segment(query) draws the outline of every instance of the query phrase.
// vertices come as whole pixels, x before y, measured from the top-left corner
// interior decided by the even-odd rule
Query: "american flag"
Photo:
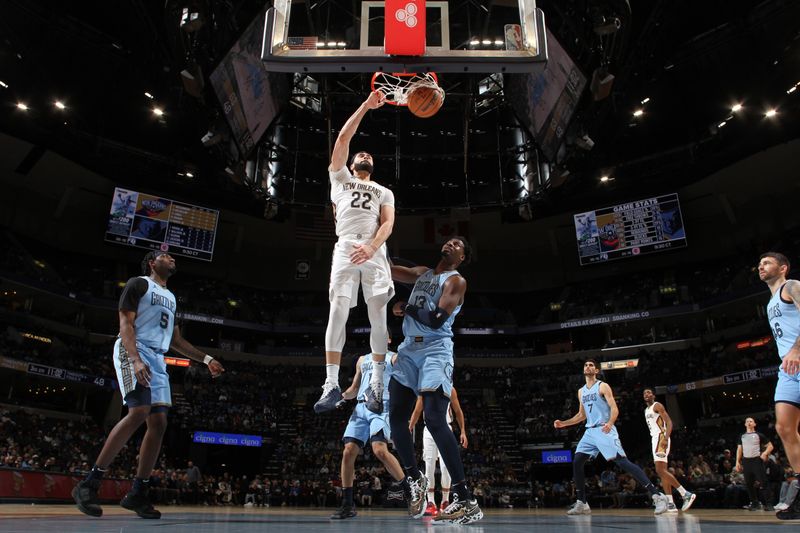
[[[302,213],[296,213],[295,218],[295,238],[303,240],[326,241],[335,241],[337,238],[335,232],[335,225],[333,220],[322,215]]]
[[[318,38],[315,36],[309,36],[305,37],[288,37],[287,42],[289,49],[296,50],[314,50],[317,48],[317,44]]]

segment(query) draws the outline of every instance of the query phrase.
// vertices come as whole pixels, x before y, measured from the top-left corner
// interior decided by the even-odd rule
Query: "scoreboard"
[[[105,236],[105,241],[154,250],[160,250],[176,255],[191,257],[208,261],[212,260],[219,214],[218,210],[201,207],[156,196],[120,188],[115,188]]]
[[[677,193],[663,195],[573,215],[574,219],[580,264],[585,265],[687,246],[685,231]]]

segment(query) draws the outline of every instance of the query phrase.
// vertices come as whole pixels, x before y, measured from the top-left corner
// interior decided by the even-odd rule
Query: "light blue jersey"
[[[363,356],[360,367],[362,376],[358,392],[356,398],[358,400],[368,400],[367,393],[371,379],[373,366],[374,363],[371,352]],[[392,374],[392,359],[395,353],[388,352],[385,357],[386,367],[384,373],[383,401],[389,401],[389,384]]]
[[[412,305],[422,309],[433,311],[437,308],[446,280],[453,275],[459,275],[458,271],[447,271],[437,274],[430,268],[421,276],[417,280],[408,301]],[[405,315],[403,323],[403,333],[406,338],[421,337],[429,338],[438,337],[447,337],[452,338],[453,334],[451,327],[462,306],[458,305],[440,328],[436,329],[431,328],[419,322],[409,315]]]
[[[138,305],[135,323],[135,333],[137,342],[149,347],[158,352],[164,353],[169,350],[175,322],[176,298],[172,292],[156,283],[149,277],[141,276],[148,282],[148,289],[140,298]]]
[[[616,427],[611,427],[608,433],[603,432],[603,426],[610,420],[610,406],[600,392],[601,381],[597,380],[593,386],[589,388],[585,386],[580,389],[581,402],[586,416],[586,429],[576,448],[576,453],[583,453],[594,457],[599,453],[603,455],[606,460],[612,460],[626,455],[620,441]]]
[[[610,419],[610,407],[605,399],[600,393],[599,389],[602,382],[598,379],[590,389],[585,386],[580,389],[581,396],[581,401],[583,405],[586,416],[586,428],[592,428],[602,426]]]
[[[775,293],[770,300],[766,308],[768,320],[778,349],[778,354],[782,360],[790,350],[800,335],[800,313],[794,303],[785,302],[781,297],[781,293],[785,283]]]

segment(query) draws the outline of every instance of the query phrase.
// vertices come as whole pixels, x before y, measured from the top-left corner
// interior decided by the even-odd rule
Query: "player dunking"
[[[418,469],[409,423],[418,395],[423,397],[423,410],[427,426],[442,455],[443,461],[455,482],[450,505],[434,518],[435,522],[465,524],[481,520],[483,514],[468,488],[456,438],[445,417],[452,387],[453,358],[452,325],[464,301],[466,281],[455,269],[470,259],[470,247],[463,237],[454,237],[441,247],[441,257],[434,270],[422,266],[411,268],[392,265],[392,276],[396,281],[414,284],[408,303],[398,302],[395,306],[395,315],[404,316],[403,325],[404,340],[398,349],[398,358],[390,383],[390,423],[394,442],[410,486],[409,513],[419,519],[424,513],[428,480]]]
[[[451,477],[433,438],[426,424],[423,431],[423,459],[425,463],[425,475],[429,483],[427,495],[427,503],[424,516],[435,516],[449,506],[449,497],[451,485]],[[452,427],[453,417],[457,420],[460,430],[459,444],[465,449],[468,445],[468,439],[466,431],[464,414],[459,402],[456,388],[452,387],[450,397],[450,403],[447,410],[446,419],[448,426]],[[441,506],[437,508],[435,501],[435,473],[437,459],[439,463],[441,472],[440,483],[442,497]],[[422,414],[423,408],[422,397],[418,397],[415,408],[409,423],[409,429],[411,432]]]
[[[345,343],[345,329],[350,308],[357,305],[358,289],[360,284],[366,301],[371,329],[370,336],[373,363],[373,370],[368,392],[366,406],[371,412],[380,413],[382,408],[383,378],[388,342],[388,331],[386,321],[386,306],[394,291],[385,243],[392,231],[395,217],[393,191],[370,180],[374,169],[373,156],[363,151],[354,155],[349,171],[346,167],[350,141],[367,111],[383,106],[385,97],[375,90],[347,121],[340,132],[333,150],[329,170],[331,185],[331,199],[333,204],[338,239],[333,252],[329,291],[330,309],[325,339],[326,351],[326,379],[321,397],[314,406],[315,413],[331,411],[342,398],[338,377],[342,350]]]
[[[141,263],[144,276],[129,279],[120,297],[119,306],[120,332],[114,346],[114,364],[124,405],[128,406],[128,414],[117,423],[110,433],[90,473],[71,492],[79,510],[90,516],[102,517],[102,509],[98,503],[98,493],[105,471],[136,430],[146,421],[147,427],[139,452],[139,462],[131,491],[120,502],[121,506],[135,512],[142,518],[157,519],[162,515],[154,509],[148,498],[148,483],[158,455],[167,423],[167,412],[171,404],[170,384],[163,355],[167,350],[174,350],[194,360],[207,365],[213,378],[225,371],[221,364],[210,356],[199,351],[181,336],[179,328],[175,324],[176,298],[166,287],[167,281],[176,271],[176,261],[166,252],[149,252]]]
[[[668,469],[668,458],[671,446],[671,435],[673,428],[672,420],[661,402],[656,401],[655,392],[650,388],[645,388],[643,392],[643,398],[647,406],[645,410],[645,419],[651,435],[652,452],[656,471],[661,480],[663,490],[668,500],[667,512],[677,512],[677,508],[674,503],[672,490],[676,489],[682,497],[683,502],[681,510],[687,512],[696,499],[696,495],[686,490]]]
[[[358,402],[349,420],[343,436],[344,447],[341,465],[342,497],[342,505],[330,518],[335,519],[344,519],[356,516],[353,499],[353,487],[355,468],[355,461],[360,451],[369,441],[374,455],[386,468],[388,473],[403,486],[405,494],[408,485],[399,462],[389,450],[387,443],[391,437],[388,412],[388,405],[384,405],[385,409],[379,414],[366,409],[367,391],[375,364],[370,353],[360,357],[357,363],[356,373],[350,387],[344,391],[341,406],[345,405],[347,400],[356,399]],[[383,403],[388,404],[389,396],[388,384],[397,355],[389,353],[384,376],[384,384]]]
[[[800,367],[800,281],[785,278],[791,266],[786,256],[780,253],[769,252],[761,255],[758,267],[759,277],[769,286],[772,296],[767,305],[767,316],[777,347],[781,363],[774,397],[776,418],[776,430],[784,446],[786,456],[795,474],[800,473],[800,434],[797,429],[800,424],[800,378],[798,374]],[[776,515],[778,519],[789,520],[800,519],[800,498],[796,498],[798,491],[798,480],[791,483],[786,501],[789,505],[787,509],[779,511]]]
[[[588,360],[584,363],[583,372],[586,384],[578,391],[579,409],[577,414],[565,421],[554,420],[554,428],[561,429],[586,421],[586,429],[577,446],[573,465],[577,501],[566,513],[572,515],[590,514],[591,510],[586,499],[584,465],[589,458],[601,453],[607,461],[613,461],[635,479],[650,493],[655,506],[655,514],[663,514],[667,509],[667,497],[659,492],[639,467],[627,459],[614,424],[619,413],[611,386],[597,379],[600,370],[594,360]]]

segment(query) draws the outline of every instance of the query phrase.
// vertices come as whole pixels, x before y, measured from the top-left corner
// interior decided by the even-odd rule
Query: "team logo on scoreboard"
[[[640,254],[641,251],[639,247],[635,247],[631,250],[633,255],[637,255]]]

